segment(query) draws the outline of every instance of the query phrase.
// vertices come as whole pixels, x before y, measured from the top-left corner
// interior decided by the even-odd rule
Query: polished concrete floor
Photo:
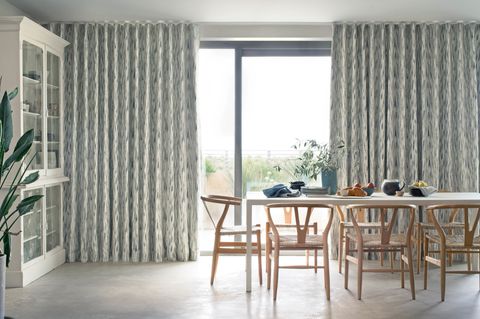
[[[249,294],[244,292],[244,259],[240,257],[221,257],[215,285],[211,287],[209,283],[210,257],[201,257],[198,262],[154,264],[65,264],[26,287],[21,289],[8,289],[6,297],[7,315],[17,319],[48,319],[93,318],[97,319],[190,318],[423,318],[480,318],[480,296],[478,275],[450,275],[447,279],[447,294],[445,303],[439,302],[438,269],[430,271],[430,288],[423,291],[423,279],[416,277],[417,300],[411,301],[409,289],[401,289],[398,274],[365,274],[363,300],[358,302],[353,292],[343,288],[343,276],[336,272],[336,262],[332,261],[332,301],[326,302],[323,287],[323,276],[321,272],[316,275],[310,270],[281,269],[278,300],[273,302],[271,294],[265,286],[259,287],[255,271],[253,291]],[[352,265],[351,289],[356,289],[355,268]],[[285,262],[294,263],[300,257],[285,257]]]

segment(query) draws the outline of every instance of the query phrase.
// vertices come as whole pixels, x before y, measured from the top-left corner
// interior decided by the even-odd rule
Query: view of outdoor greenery
[[[328,143],[329,133],[330,57],[268,57],[243,57],[242,62],[242,197],[248,192],[259,191],[279,183],[287,184],[299,179],[292,175],[294,163],[299,155],[299,150],[291,147],[299,140],[315,139],[322,144]],[[199,56],[198,100],[200,119],[200,129],[203,169],[202,194],[234,195],[234,150],[235,60],[234,49],[201,49]],[[201,251],[208,251],[212,249],[213,225],[205,210],[199,212],[200,244]],[[254,212],[254,223],[265,224],[265,214],[262,207],[257,207]],[[218,220],[224,207],[209,206],[213,219]],[[224,224],[234,225],[234,213],[232,208]],[[275,166],[280,166],[282,170],[277,170]]]

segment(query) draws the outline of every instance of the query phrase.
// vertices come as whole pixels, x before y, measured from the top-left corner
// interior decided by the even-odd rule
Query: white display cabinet
[[[20,235],[12,237],[12,250],[10,266],[7,271],[7,287],[22,287],[65,262],[65,251],[63,247],[63,212],[62,208],[63,196],[63,183],[69,180],[64,176],[63,161],[63,54],[67,42],[26,17],[0,17],[0,40],[2,44],[0,64],[0,74],[3,78],[2,83],[2,91],[6,90],[11,91],[18,86],[19,94],[12,102],[12,113],[14,133],[12,141],[13,146],[24,132],[34,129],[34,143],[30,152],[27,156],[27,160],[34,158],[29,171],[39,171],[40,179],[20,191],[22,198],[36,194],[43,194],[44,198],[38,202],[33,210],[21,218],[14,228],[14,232],[20,231]]]

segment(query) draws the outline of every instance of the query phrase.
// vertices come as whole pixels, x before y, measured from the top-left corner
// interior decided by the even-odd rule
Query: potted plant
[[[0,250],[0,318],[4,318],[5,306],[5,284],[6,268],[10,262],[11,244],[11,236],[20,234],[11,232],[13,226],[21,216],[31,211],[35,204],[43,195],[34,195],[18,201],[18,187],[35,182],[39,177],[38,171],[25,176],[29,166],[37,154],[35,154],[27,161],[26,156],[29,152],[33,142],[34,134],[33,130],[29,130],[18,140],[14,149],[9,153],[7,158],[5,158],[6,154],[9,150],[11,141],[13,136],[12,118],[10,101],[18,94],[18,88],[10,93],[5,92],[0,103],[0,163],[2,163],[0,177],[0,186],[3,196],[0,208],[0,240],[3,246]],[[0,79],[0,88],[1,86],[1,77]]]
[[[340,164],[340,159],[344,156],[346,148],[345,147],[345,142],[341,141],[337,144],[332,146],[327,144],[319,145],[317,158],[318,160],[317,164],[321,172],[322,182],[322,187],[329,187],[329,194],[334,195],[337,190],[337,170]]]
[[[336,183],[336,171],[339,165],[339,159],[343,156],[345,148],[345,143],[341,141],[333,147],[331,147],[327,144],[320,144],[315,140],[312,139],[303,141],[297,139],[297,143],[291,147],[300,151],[299,157],[294,160],[291,168],[284,164],[282,168],[279,164],[273,167],[278,171],[281,171],[282,169],[294,178],[308,182],[313,180],[317,181],[319,175],[322,175],[322,186],[330,189],[329,193],[334,194],[337,188]]]

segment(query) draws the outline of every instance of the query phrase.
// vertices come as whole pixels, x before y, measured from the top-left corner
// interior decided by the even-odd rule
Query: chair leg
[[[279,249],[275,248],[274,251],[274,270],[273,289],[273,300],[276,300],[277,298],[278,283],[279,269]]]
[[[384,252],[380,252],[379,255],[380,253],[380,264],[383,268],[384,264]]]
[[[338,248],[338,272],[341,273],[342,273],[342,263],[343,253],[344,235],[344,225],[341,223],[340,222],[339,229]]]
[[[424,239],[424,287],[425,291],[427,289],[428,281],[428,262],[426,257],[428,256],[429,252],[429,240],[426,236]]]
[[[364,253],[363,248],[361,244],[357,243],[358,258],[357,269],[357,294],[358,300],[361,300],[362,292],[363,271],[363,261]]]
[[[263,283],[262,272],[262,253],[261,236],[261,232],[259,231],[256,232],[257,242],[257,247],[258,263],[258,267],[259,281],[260,287]]]
[[[392,271],[391,273],[393,274],[395,256],[395,252],[391,251],[389,255],[390,261],[390,268]]]
[[[314,272],[317,273],[318,269],[318,249],[315,249],[314,252]],[[316,222],[314,225],[314,234],[317,235],[318,233],[318,227]],[[325,248],[324,249],[325,251]]]
[[[441,243],[440,248],[440,279],[441,299],[442,303],[445,299],[446,281],[446,250],[445,248]]]
[[[472,263],[471,256],[470,252],[467,253],[467,269],[468,271],[472,271]],[[469,250],[468,248],[467,251],[470,251]]]
[[[210,284],[213,285],[217,267],[218,263],[218,260],[219,256],[218,251],[220,243],[220,236],[216,235],[215,237],[214,248],[212,258],[211,278]]]
[[[404,266],[404,262],[402,258],[402,257],[404,254],[404,248],[402,247],[400,251],[400,260],[401,278],[401,288],[405,288],[405,277]]]
[[[324,273],[324,279],[326,294],[326,298],[329,302],[330,298],[330,281],[329,262],[329,254],[328,249],[329,251],[328,245],[324,245],[323,250]],[[315,250],[315,255],[317,252],[317,250]]]
[[[349,256],[350,248],[349,250],[350,244],[350,239],[347,237],[345,237],[345,257],[344,276],[344,288],[347,289],[348,289],[348,285],[349,267],[349,262],[347,256]]]
[[[408,246],[410,247],[407,247],[407,255],[408,265],[409,275],[410,287],[412,296],[412,300],[415,300],[416,298],[415,293],[416,295],[415,288],[415,282],[413,266],[413,257],[412,246]]]
[[[419,224],[417,224],[417,233],[416,244],[417,252],[416,250],[417,258],[417,274],[421,273],[420,272],[420,270],[422,251],[422,239],[423,235],[422,226]]]
[[[309,267],[310,249],[309,251],[308,248],[305,252],[306,258],[306,266]]]
[[[267,287],[268,291],[270,289],[271,281],[271,245],[272,247],[270,238],[268,238],[268,234],[267,233],[266,244],[266,262],[267,280]]]

